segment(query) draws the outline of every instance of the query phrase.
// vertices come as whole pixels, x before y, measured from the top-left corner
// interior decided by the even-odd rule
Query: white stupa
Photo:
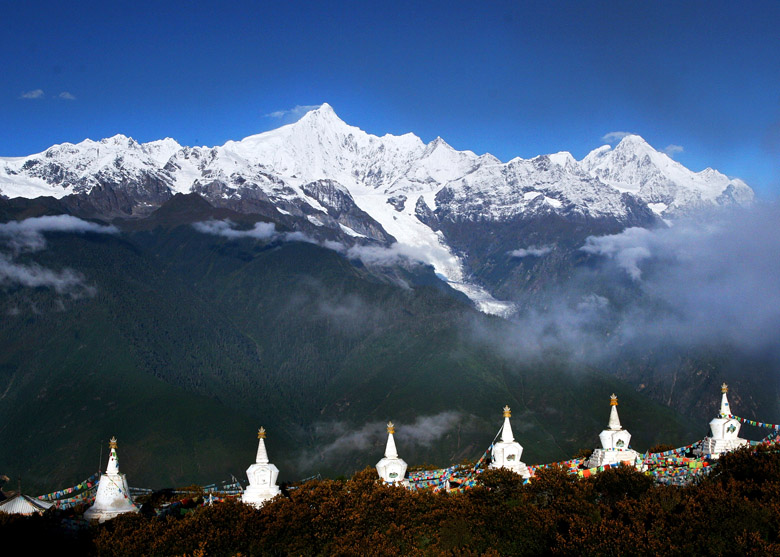
[[[530,478],[530,473],[525,463],[520,460],[522,454],[523,448],[519,443],[514,440],[510,422],[511,410],[507,405],[503,410],[504,422],[501,434],[501,441],[495,444],[492,450],[491,461],[489,468],[503,468],[508,469],[520,475],[524,478]]]
[[[276,484],[279,471],[275,465],[270,463],[265,446],[266,432],[262,426],[258,432],[258,447],[255,464],[251,465],[247,470],[247,476],[249,481],[249,485],[244,492],[242,496],[242,501],[247,504],[260,508],[265,502],[273,498],[280,493],[280,489]]]
[[[386,446],[385,455],[376,465],[377,472],[382,481],[392,484],[403,484],[405,481],[405,476],[407,468],[407,463],[399,457],[394,440],[394,435],[395,429],[392,422],[388,422],[387,427],[388,438]]]
[[[713,458],[718,458],[721,454],[743,446],[749,445],[749,441],[738,437],[741,426],[739,421],[728,417],[731,413],[727,396],[728,388],[727,384],[723,383],[721,388],[722,396],[719,416],[710,421],[711,436],[705,437],[700,448],[695,451],[698,455],[712,455]]]
[[[117,439],[113,436],[110,442],[110,455],[105,473],[101,474],[94,503],[83,515],[86,520],[97,520],[102,523],[124,513],[136,513],[140,510],[133,502],[129,490],[125,474],[120,473],[119,469],[117,451]]]
[[[611,464],[624,463],[635,466],[642,459],[641,455],[629,447],[631,434],[621,426],[617,410],[618,401],[617,396],[613,393],[610,398],[611,411],[607,429],[603,430],[599,436],[602,446],[596,449],[586,463],[589,468]]]

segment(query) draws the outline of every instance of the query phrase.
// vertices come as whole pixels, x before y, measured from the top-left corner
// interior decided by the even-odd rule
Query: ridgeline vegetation
[[[68,515],[50,511],[42,517],[26,518],[0,514],[0,539],[9,544],[35,542],[35,548],[102,556],[171,555],[639,555],[682,554],[715,555],[780,554],[780,454],[771,448],[743,449],[724,455],[710,475],[687,487],[654,485],[652,479],[630,467],[610,469],[582,481],[558,468],[541,469],[529,484],[510,471],[492,470],[480,475],[480,485],[461,493],[412,492],[379,484],[375,470],[367,468],[347,480],[312,481],[289,490],[259,510],[232,500],[203,507],[190,497],[165,517],[146,513],[121,516],[105,524],[74,531],[64,529],[62,519]]]

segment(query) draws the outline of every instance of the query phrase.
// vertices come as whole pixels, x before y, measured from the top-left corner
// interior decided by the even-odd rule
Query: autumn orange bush
[[[560,468],[540,469],[529,484],[508,470],[488,470],[479,476],[479,485],[462,493],[435,493],[430,490],[415,491],[381,484],[374,469],[365,469],[348,480],[311,481],[289,491],[258,510],[234,500],[195,509],[188,514],[163,517],[124,515],[74,536],[58,532],[56,515],[27,519],[0,517],[1,539],[34,539],[38,550],[50,543],[55,547],[72,549],[83,555],[117,556],[144,555],[633,555],[688,554],[706,555],[745,554],[761,555],[780,554],[780,454],[770,449],[744,449],[724,456],[709,476],[688,487],[654,485],[652,479],[629,467],[611,469],[582,480]]]

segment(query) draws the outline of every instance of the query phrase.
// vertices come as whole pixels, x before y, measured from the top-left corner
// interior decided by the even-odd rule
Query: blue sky
[[[0,156],[16,156],[38,152],[55,143],[125,134],[144,142],[169,136],[184,144],[213,145],[276,127],[293,116],[268,116],[295,106],[329,102],[343,120],[374,134],[414,132],[428,142],[439,135],[456,148],[492,153],[504,160],[567,149],[580,159],[611,131],[637,132],[659,150],[676,145],[675,158],[695,171],[710,166],[746,180],[762,197],[778,197],[780,184],[780,2],[434,2],[254,2],[200,3],[154,2],[48,3],[3,1],[0,40],[3,58],[0,86]]]

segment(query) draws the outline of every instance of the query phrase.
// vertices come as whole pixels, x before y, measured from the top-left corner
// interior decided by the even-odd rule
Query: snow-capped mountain
[[[416,257],[434,266],[438,273],[484,306],[499,309],[493,299],[470,282],[482,257],[467,234],[459,233],[470,225],[493,226],[489,234],[508,235],[514,243],[523,241],[509,232],[535,219],[554,218],[588,227],[595,223],[608,223],[608,230],[657,224],[659,215],[669,217],[704,207],[750,203],[753,191],[741,180],[732,180],[710,168],[697,174],[655,150],[638,136],[626,136],[616,148],[600,147],[578,162],[567,152],[502,162],[491,155],[455,150],[440,138],[426,144],[414,134],[376,136],[344,123],[326,103],[295,123],[213,148],[181,146],[171,138],[142,144],[121,134],[104,140],[57,145],[29,157],[0,158],[0,194],[9,197],[35,197],[45,195],[61,198],[79,214],[90,216],[145,216],[177,193],[199,193],[213,205],[276,217],[308,234],[346,243],[400,244]],[[494,248],[500,254],[505,242],[495,241]]]
[[[505,164],[484,165],[469,174],[448,183],[437,192],[436,201],[441,213],[452,219],[471,219],[475,215],[501,221],[538,212],[557,212],[573,216],[630,220],[632,205],[621,192],[586,173],[568,152],[554,155],[542,155],[529,160],[517,158]]]
[[[0,192],[7,197],[33,197],[44,195],[60,198],[70,194],[89,193],[96,187],[112,183],[128,188],[136,188],[145,181],[161,179],[162,193],[171,185],[170,176],[160,171],[166,163],[182,146],[170,138],[143,144],[121,134],[98,141],[86,140],[74,145],[69,143],[53,146],[41,153],[27,157],[0,158]]]
[[[651,207],[658,214],[669,217],[708,207],[733,204],[749,204],[753,198],[753,190],[740,179],[731,179],[710,167],[696,174],[665,154],[657,151],[638,135],[628,135],[613,149],[608,145],[597,148],[586,156],[580,163],[584,170],[620,191],[628,192],[636,195]]]

